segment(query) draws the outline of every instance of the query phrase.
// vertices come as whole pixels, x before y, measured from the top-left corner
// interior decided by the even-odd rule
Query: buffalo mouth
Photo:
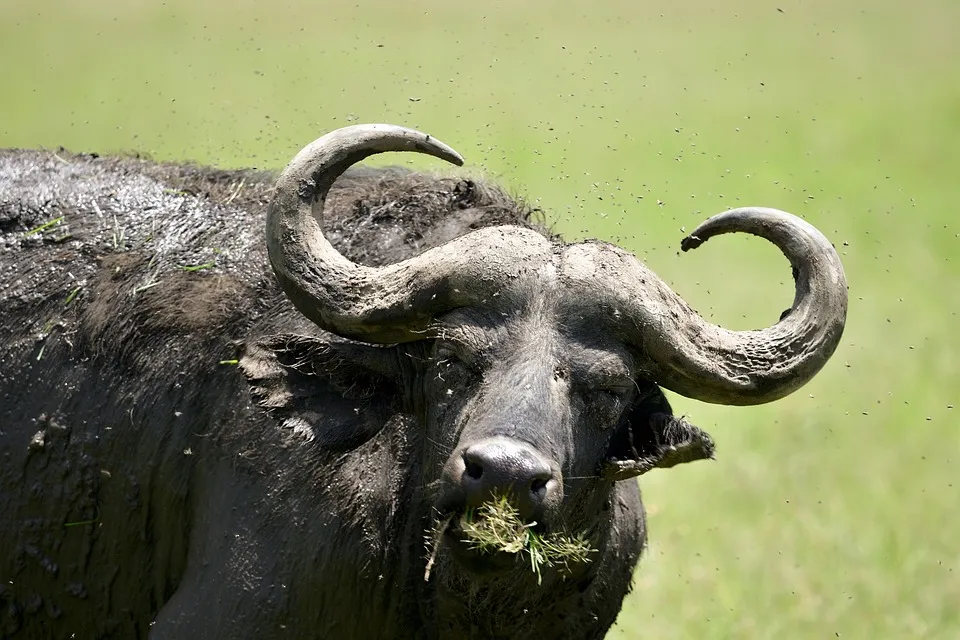
[[[436,522],[432,535],[433,545],[425,576],[427,580],[438,551],[442,548],[457,566],[476,576],[491,576],[513,571],[532,572],[540,583],[543,570],[554,568],[567,575],[590,561],[590,555],[595,551],[586,541],[586,536],[571,537],[560,532],[552,532],[540,522],[522,520],[519,514],[505,498],[495,499],[476,509],[450,512]]]
[[[471,534],[471,524],[466,513],[461,512],[447,517],[442,533],[442,544],[445,550],[449,552],[458,566],[476,575],[494,575],[506,573],[515,567],[520,560],[521,554],[519,549],[503,548],[478,543]],[[478,520],[473,520],[472,524],[478,524]]]
[[[432,543],[430,565],[439,552],[448,554],[458,567],[478,576],[489,576],[503,574],[515,568],[523,555],[524,540],[519,526],[510,527],[506,530],[494,531],[492,536],[482,536],[478,541],[478,533],[491,531],[490,523],[485,509],[475,510],[457,509],[437,518],[430,536]],[[543,532],[545,528],[535,522],[520,525],[531,531]]]

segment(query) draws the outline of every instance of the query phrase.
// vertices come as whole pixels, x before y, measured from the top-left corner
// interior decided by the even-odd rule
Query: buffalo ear
[[[253,401],[293,434],[331,450],[344,451],[357,447],[378,433],[396,411],[396,401],[398,362],[394,347],[379,347],[351,342],[342,342],[306,336],[284,334],[269,337],[243,345],[239,365],[249,385]]]
[[[648,382],[650,388],[632,408],[627,419],[613,435],[602,472],[604,477],[613,481],[617,481],[639,476],[654,468],[668,468],[682,463],[714,458],[715,448],[712,438],[704,431],[682,419],[674,416],[667,400],[658,386]]]

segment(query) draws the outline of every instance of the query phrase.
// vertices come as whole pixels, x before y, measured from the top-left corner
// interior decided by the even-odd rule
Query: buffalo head
[[[605,242],[560,243],[530,229],[508,226],[480,229],[395,264],[372,268],[345,259],[323,235],[323,204],[330,186],[348,167],[373,153],[410,150],[463,164],[457,152],[428,135],[391,125],[360,125],[337,130],[308,145],[290,163],[279,178],[267,221],[268,256],[282,288],[297,309],[317,326],[348,341],[304,349],[289,345],[307,338],[285,339],[299,367],[313,359],[326,359],[332,369],[356,368],[367,373],[347,376],[374,400],[386,385],[399,390],[426,444],[419,456],[424,501],[437,519],[452,518],[498,495],[507,495],[523,519],[546,531],[585,531],[602,539],[614,484],[652,468],[712,456],[713,445],[707,435],[673,416],[660,387],[707,402],[742,406],[770,402],[797,390],[819,371],[837,346],[846,318],[846,284],[837,252],[818,230],[792,215],[772,209],[746,208],[729,211],[705,221],[681,245],[686,251],[719,234],[746,231],[778,245],[792,265],[797,291],[792,307],[772,328],[735,332],[707,322],[630,253]],[[477,572],[498,566],[498,558],[480,557],[463,544],[456,524],[445,530],[448,565]],[[341,438],[346,447],[380,424],[373,418]]]

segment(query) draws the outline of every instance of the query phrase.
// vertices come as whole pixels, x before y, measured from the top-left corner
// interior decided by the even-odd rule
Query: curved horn
[[[505,280],[534,265],[533,256],[549,257],[549,243],[535,232],[517,227],[484,228],[399,263],[378,268],[357,265],[340,254],[324,237],[321,226],[324,201],[331,185],[349,166],[373,154],[390,151],[413,151],[434,156],[461,166],[463,159],[453,149],[424,133],[394,125],[372,124],[346,127],[323,136],[300,151],[279,176],[267,216],[267,241],[269,258],[281,286],[297,309],[320,327],[342,336],[371,342],[390,343],[419,339],[436,314],[457,307],[475,304],[493,293]]]
[[[615,302],[625,340],[639,347],[647,362],[640,362],[647,375],[666,388],[688,397],[721,404],[738,405],[759,404],[776,400],[798,389],[815,375],[834,352],[844,329],[847,305],[847,285],[839,257],[830,242],[812,225],[786,212],[765,208],[742,208],[724,212],[705,221],[680,243],[684,251],[695,248],[711,237],[730,232],[745,232],[765,238],[781,249],[793,267],[796,290],[793,305],[774,326],[760,330],[732,331],[707,322],[652,272],[630,254],[609,245],[586,245],[594,263],[594,276],[603,284],[605,305]],[[617,274],[615,283],[603,273],[609,269]]]

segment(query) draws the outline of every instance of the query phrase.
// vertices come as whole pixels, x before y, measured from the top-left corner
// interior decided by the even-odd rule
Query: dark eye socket
[[[623,380],[618,379],[594,383],[588,387],[590,393],[598,395],[618,398],[622,399],[629,395],[635,387],[632,380]]]
[[[628,389],[617,387],[605,387],[592,388],[589,393],[596,399],[608,401],[624,401],[629,391]]]
[[[614,386],[599,386],[586,389],[583,397],[584,407],[587,416],[591,417],[596,426],[602,429],[609,428],[617,422],[627,405],[627,390]]]
[[[626,395],[626,390],[619,388],[614,388],[604,387],[593,390],[596,394],[608,397],[617,398],[621,398]]]
[[[437,366],[441,368],[447,368],[456,366],[467,369],[475,373],[480,371],[479,363],[479,359],[476,355],[467,353],[462,349],[457,349],[450,345],[438,345],[435,349],[433,358]]]
[[[620,412],[627,404],[631,388],[624,385],[616,384],[602,384],[589,388],[586,392],[586,399],[589,405],[593,406],[595,411],[600,411],[605,415],[612,417]]]

